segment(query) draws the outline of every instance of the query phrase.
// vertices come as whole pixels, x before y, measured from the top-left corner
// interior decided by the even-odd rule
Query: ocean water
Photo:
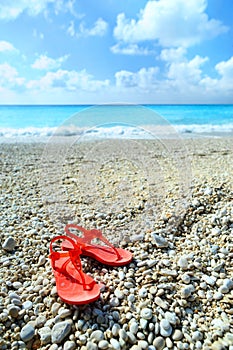
[[[233,135],[233,105],[121,105],[99,105],[95,106],[83,105],[26,105],[22,106],[12,105],[0,105],[0,134],[1,140],[12,138],[30,138],[50,137],[54,135],[64,136],[79,135],[83,135],[87,138],[109,137],[140,138],[149,138],[154,136],[164,134],[172,136],[176,134],[190,136],[216,136]]]

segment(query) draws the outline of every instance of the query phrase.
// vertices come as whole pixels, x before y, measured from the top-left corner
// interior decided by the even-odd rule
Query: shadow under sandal
[[[91,257],[104,264],[114,266],[122,266],[128,264],[132,259],[132,253],[129,251],[121,248],[117,248],[112,245],[103,235],[101,231],[96,229],[88,230],[80,226],[73,224],[69,224],[65,226],[65,231],[68,237],[70,237],[76,244],[80,246],[81,252],[82,255]],[[67,250],[72,249],[72,245],[67,241],[62,243],[62,249]],[[77,235],[70,232],[70,228],[82,232],[83,236],[81,237],[77,236]],[[106,245],[92,244],[91,241],[97,238]]]
[[[65,302],[69,304],[73,304],[77,305],[90,303],[98,299],[100,295],[100,288],[98,284],[93,280],[93,278],[83,272],[81,263],[80,256],[81,251],[79,246],[70,238],[66,236],[56,236],[51,240],[50,247],[50,253],[49,257],[51,260],[51,264],[55,278],[56,282],[57,292],[60,298]],[[64,245],[64,243],[69,243],[71,247],[69,251],[54,251],[53,244],[57,241],[62,241]],[[60,245],[61,248],[61,242]]]

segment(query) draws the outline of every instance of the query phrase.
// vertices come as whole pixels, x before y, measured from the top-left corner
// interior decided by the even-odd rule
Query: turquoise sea
[[[156,127],[164,127],[167,131],[184,135],[216,136],[233,134],[233,105],[128,105],[101,105],[97,106],[81,105],[0,105],[0,133],[1,139],[14,137],[46,137],[54,135],[70,136],[70,135],[86,133],[97,136],[100,135],[114,137],[122,136],[127,137],[146,137],[145,132],[143,135],[143,130],[155,130]]]

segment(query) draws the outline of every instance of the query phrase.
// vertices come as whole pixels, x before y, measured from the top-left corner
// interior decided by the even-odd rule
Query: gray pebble
[[[174,334],[173,332],[172,338],[173,340],[178,341],[182,339],[183,338],[183,334],[182,331],[178,330],[180,329],[175,329]]]
[[[173,330],[172,327],[168,321],[169,320],[163,319],[160,322],[160,332],[161,336],[166,337],[170,336]]]
[[[109,342],[105,340],[101,340],[98,344],[98,348],[101,349],[109,349]]]
[[[135,321],[131,323],[129,328],[131,333],[136,334],[138,331],[139,326],[137,322]]]
[[[163,337],[159,336],[160,337],[156,337],[153,342],[153,346],[155,346],[156,350],[160,350],[164,349],[165,345],[165,341]]]
[[[141,310],[141,314],[140,312],[141,317],[145,319],[146,320],[148,320],[152,318],[153,314],[152,315],[152,310],[149,308],[144,308]]]
[[[214,286],[217,278],[213,276],[209,276],[204,274],[203,273],[202,278],[208,285]]]
[[[94,343],[90,341],[88,342],[87,342],[86,346],[87,350],[98,350],[98,348],[97,344]]]
[[[116,288],[114,292],[115,296],[119,299],[123,299],[124,298],[124,294],[120,289]]]
[[[32,308],[33,304],[30,300],[25,301],[22,305],[22,309],[28,310]]]
[[[191,284],[188,285],[181,289],[181,293],[182,297],[186,299],[186,298],[190,297],[192,293],[193,293],[195,289],[193,285]]]
[[[140,326],[144,331],[146,329],[148,322],[146,319],[142,318],[140,320]]]
[[[161,236],[160,236],[154,232],[151,233],[152,240],[153,244],[154,242],[155,244],[158,248],[163,248],[168,247],[168,243],[166,239]]]
[[[76,343],[73,341],[66,341],[64,345],[63,350],[72,350],[76,349]]]
[[[41,343],[42,345],[46,345],[50,343],[51,339],[51,330],[50,328],[46,326],[47,327],[43,327],[38,330],[38,333],[40,337]]]
[[[61,343],[64,338],[69,335],[69,334],[71,330],[71,322],[69,321],[62,321],[64,322],[59,322],[54,325],[52,329],[51,337],[52,339],[52,343],[56,343],[57,344]]]
[[[177,322],[177,317],[175,312],[171,312],[167,311],[165,313],[165,318],[170,324],[175,325]]]
[[[93,339],[97,341],[98,342],[104,339],[104,333],[100,330],[96,330],[92,332],[90,338],[91,339]]]
[[[125,274],[121,269],[118,273],[118,276],[121,281],[124,280],[125,276]]]
[[[9,304],[7,308],[10,316],[14,318],[17,318],[19,314],[20,309],[19,307],[12,304]]]
[[[22,283],[20,282],[16,282],[18,281],[14,282],[13,283],[12,285],[14,289],[18,289],[22,287]]]
[[[20,337],[23,342],[27,342],[32,339],[35,334],[35,329],[31,324],[27,324],[21,329],[20,336]]]
[[[19,295],[15,292],[10,292],[9,294],[9,298],[12,299],[19,299],[20,300],[21,299]]]
[[[187,256],[181,256],[178,261],[178,265],[181,269],[186,270],[188,267],[188,261]]]
[[[118,336],[119,332],[119,331],[121,328],[119,324],[114,324],[112,328],[112,335],[114,336]]]
[[[159,296],[155,297],[154,302],[163,309],[166,310],[168,309],[168,303],[164,301],[159,297],[157,297]]]
[[[63,319],[71,315],[72,313],[70,309],[59,309],[58,311],[58,315],[59,315],[61,319]]]
[[[138,293],[139,297],[145,298],[147,295],[148,294],[146,289],[147,288],[143,287],[139,289]]]
[[[11,300],[12,304],[16,305],[17,306],[22,306],[22,303],[20,299],[14,298],[12,299]]]
[[[16,245],[16,242],[14,238],[10,236],[10,237],[7,238],[2,245],[2,248],[5,250],[10,252],[13,251]]]
[[[111,340],[110,338],[110,342],[114,350],[120,350],[121,348],[120,344],[117,339],[112,338]]]
[[[192,338],[195,342],[196,341],[201,340],[203,338],[203,334],[199,331],[195,331],[194,333],[193,331]]]
[[[143,340],[139,340],[138,343],[138,344],[141,350],[142,349],[148,349],[148,345],[149,345],[147,341]]]

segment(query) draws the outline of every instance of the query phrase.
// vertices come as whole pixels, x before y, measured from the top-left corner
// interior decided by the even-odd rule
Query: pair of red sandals
[[[121,248],[114,247],[103,235],[98,229],[87,230],[80,226],[73,224],[68,224],[65,228],[66,235],[57,236],[52,239],[50,245],[50,255],[51,263],[56,282],[57,292],[60,298],[66,303],[78,305],[89,303],[98,299],[100,295],[100,286],[96,283],[92,277],[83,272],[80,257],[80,255],[88,256],[95,259],[104,264],[114,266],[121,266],[129,263],[132,259],[132,253]],[[61,251],[55,251],[53,245],[57,241],[61,241]],[[94,238],[97,238],[105,244],[104,246],[90,243]],[[82,232],[83,236],[80,237],[70,231],[71,228]]]

